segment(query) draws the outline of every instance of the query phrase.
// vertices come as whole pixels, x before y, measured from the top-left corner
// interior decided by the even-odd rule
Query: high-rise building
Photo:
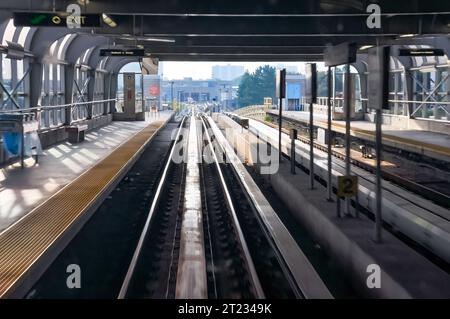
[[[228,64],[226,65],[216,65],[212,67],[212,78],[225,81],[230,81],[238,77],[243,75],[245,72],[245,70],[244,66],[240,65],[234,65]]]

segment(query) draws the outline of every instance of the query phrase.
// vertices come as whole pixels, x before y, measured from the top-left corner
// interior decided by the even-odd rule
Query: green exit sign
[[[18,26],[39,27],[39,26],[46,27],[66,27],[70,24],[77,24],[81,27],[100,27],[101,23],[101,19],[100,14],[82,14],[78,16],[73,15],[66,12],[16,12],[13,16],[14,24],[17,28]]]

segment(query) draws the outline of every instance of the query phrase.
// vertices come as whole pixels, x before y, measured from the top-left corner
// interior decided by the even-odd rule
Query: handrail
[[[430,101],[410,100],[393,100],[391,99],[387,101],[393,103],[402,103],[427,104],[437,104],[450,105],[450,101]],[[361,98],[359,99],[356,100],[363,101],[368,101],[368,98]],[[333,99],[339,100],[343,100],[343,98],[341,97],[337,97]],[[319,99],[327,99],[327,97],[316,97]]]
[[[24,112],[33,111],[37,110],[37,111],[41,110],[54,109],[64,108],[72,106],[87,105],[92,104],[105,103],[114,101],[118,101],[118,99],[107,99],[105,100],[97,100],[85,102],[80,102],[65,104],[60,105],[40,106],[29,108],[16,109],[8,110],[0,110],[0,113],[9,113]]]

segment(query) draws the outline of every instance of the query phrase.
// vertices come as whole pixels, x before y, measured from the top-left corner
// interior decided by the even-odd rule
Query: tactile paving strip
[[[158,121],[152,123],[116,148],[113,152],[63,188],[39,206],[34,209],[23,218],[0,234],[0,297],[8,296],[8,291],[25,276],[27,272],[45,251],[52,246],[71,224],[88,210],[122,171],[130,160],[139,152],[163,125],[165,121]]]

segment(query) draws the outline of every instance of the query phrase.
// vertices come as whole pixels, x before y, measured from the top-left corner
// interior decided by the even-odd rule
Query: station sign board
[[[101,27],[101,14],[81,14],[77,16],[67,12],[14,12],[13,15],[14,26],[19,27],[19,26],[24,27],[24,26],[33,27],[66,27],[71,24],[75,24],[81,27]]]
[[[388,109],[389,105],[388,101],[389,97],[389,70],[390,50],[390,46],[382,46],[378,47],[375,47],[368,50],[368,107],[374,109]]]
[[[285,98],[286,90],[286,69],[280,69],[282,70],[277,70],[276,77],[276,97],[279,98]]]
[[[100,52],[100,56],[121,57],[140,57],[145,56],[145,50],[143,49],[101,49]]]
[[[418,49],[399,49],[399,56],[444,56],[444,50],[440,49],[424,48],[420,48]]]
[[[317,99],[317,68],[315,63],[307,63],[306,66],[306,77],[305,92],[305,96],[308,103],[316,103]]]
[[[359,177],[350,175],[351,176],[338,176],[338,183],[337,196],[340,197],[355,197],[358,191],[358,178]]]
[[[354,63],[356,59],[357,48],[356,43],[343,43],[338,45],[332,46],[326,48],[324,54],[324,61],[326,66],[331,67],[345,64]]]

